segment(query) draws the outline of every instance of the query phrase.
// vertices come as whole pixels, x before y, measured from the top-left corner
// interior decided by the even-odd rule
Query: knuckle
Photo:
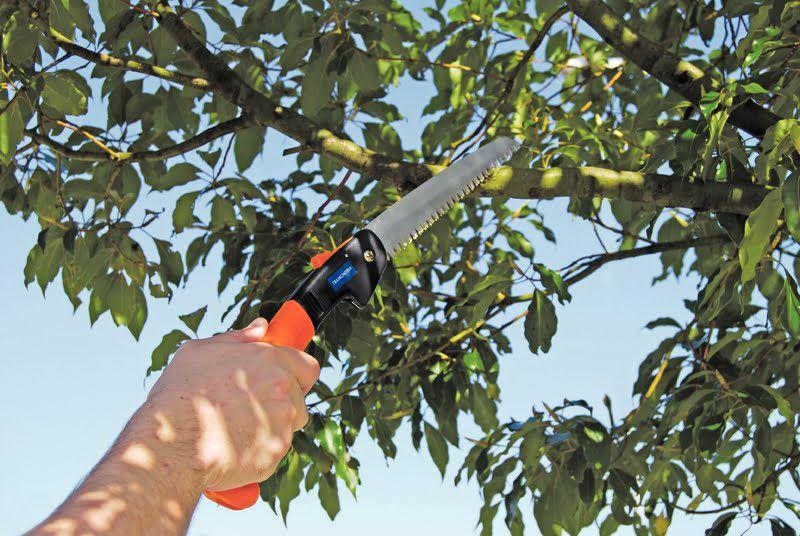
[[[288,403],[282,403],[277,406],[278,411],[277,411],[279,418],[282,422],[284,424],[293,422],[298,413],[296,408],[294,404],[286,402]]]
[[[320,375],[320,364],[314,357],[302,351],[293,349],[286,349],[289,353],[288,358],[300,364],[298,368],[301,379],[303,384],[312,384],[316,382]]]
[[[270,388],[274,397],[279,398],[285,398],[289,396],[292,381],[288,374],[282,373],[280,374],[275,374],[273,378],[270,381]]]
[[[292,412],[295,411],[292,404],[287,401],[273,401],[268,408],[268,412],[272,417],[276,426],[282,428],[285,426],[286,422],[291,420],[293,416]]]
[[[313,378],[314,382],[319,378],[321,371],[320,363],[314,358],[310,355],[306,354],[307,361],[309,362],[309,366],[310,372]]]

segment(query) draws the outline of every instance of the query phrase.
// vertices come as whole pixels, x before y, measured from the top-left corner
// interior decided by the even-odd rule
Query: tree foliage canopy
[[[576,533],[597,520],[604,535],[629,524],[640,534],[664,534],[676,510],[710,514],[711,534],[723,534],[737,514],[770,523],[778,535],[791,530],[773,507],[800,515],[797,501],[779,492],[779,481],[800,489],[798,440],[800,328],[798,241],[800,237],[800,56],[800,2],[788,0],[565,0],[434,0],[412,13],[396,0],[263,0],[101,1],[91,8],[84,0],[5,0],[0,7],[2,39],[0,109],[0,195],[8,212],[37,219],[42,229],[28,256],[24,278],[44,290],[60,276],[64,294],[93,321],[107,313],[138,338],[151,300],[169,299],[219,244],[223,263],[218,289],[241,283],[226,321],[237,326],[272,312],[306,267],[310,256],[341,241],[409,189],[489,138],[506,134],[523,143],[523,149],[472,198],[459,205],[393,261],[369,309],[334,313],[309,350],[326,366],[340,369],[338,384],[318,383],[310,400],[312,419],[275,475],[262,484],[263,499],[284,514],[301,489],[314,490],[332,519],[339,510],[338,491],[359,485],[359,464],[349,450],[359,434],[368,434],[391,459],[399,426],[409,422],[414,447],[427,450],[443,475],[454,445],[469,449],[456,479],[477,479],[485,503],[478,517],[486,534],[499,514],[514,534],[523,532],[521,510],[531,504],[542,534]],[[504,328],[521,321],[532,353],[547,353],[557,326],[555,302],[569,303],[571,286],[610,262],[659,254],[664,270],[654,280],[691,275],[703,281],[695,298],[685,303],[691,322],[657,317],[647,327],[667,327],[671,335],[641,361],[633,392],[637,408],[619,419],[603,422],[578,399],[505,422],[497,420],[498,370],[512,349]],[[568,196],[570,213],[618,234],[617,250],[581,258],[564,268],[538,262],[531,241],[558,239],[539,212],[539,200]],[[393,125],[402,118],[390,97],[414,82],[434,87],[433,97],[416,110],[426,125],[418,140],[401,139]],[[294,141],[295,172],[271,179],[251,167],[270,129]],[[171,353],[203,321],[205,307],[179,318],[185,326],[167,333],[153,353],[150,372],[164,368]],[[309,206],[294,194],[306,190],[334,202],[324,210]],[[486,435],[471,442],[458,432],[467,417],[473,419]],[[171,218],[173,233],[155,237],[151,223]],[[170,213],[158,212],[160,194],[177,199]],[[185,251],[172,244],[181,233],[192,237]],[[508,199],[532,200],[511,210]]]

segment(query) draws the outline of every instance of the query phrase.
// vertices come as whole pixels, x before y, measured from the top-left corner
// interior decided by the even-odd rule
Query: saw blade
[[[511,156],[519,147],[518,143],[508,138],[501,137],[467,155],[410,192],[378,216],[366,227],[378,236],[388,254],[392,257],[403,247],[409,243],[491,175],[492,170]]]

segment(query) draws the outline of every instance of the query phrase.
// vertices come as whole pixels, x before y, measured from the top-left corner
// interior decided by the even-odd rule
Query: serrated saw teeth
[[[507,138],[498,138],[456,162],[409,193],[372,221],[367,227],[377,235],[391,256],[414,240],[467,195],[489,178],[496,167],[507,160],[520,146],[514,141]]]

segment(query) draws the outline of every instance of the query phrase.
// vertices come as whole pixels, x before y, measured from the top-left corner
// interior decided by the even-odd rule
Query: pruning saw
[[[401,249],[416,238],[458,202],[488,178],[494,168],[509,158],[520,146],[510,138],[498,138],[459,160],[410,192],[333,250],[317,254],[311,260],[313,269],[289,296],[269,323],[263,342],[304,350],[326,316],[341,302],[346,301],[361,309],[368,304],[390,259]],[[260,496],[257,482],[236,488],[222,491],[205,491],[206,497],[227,508],[239,510],[252,506]]]

